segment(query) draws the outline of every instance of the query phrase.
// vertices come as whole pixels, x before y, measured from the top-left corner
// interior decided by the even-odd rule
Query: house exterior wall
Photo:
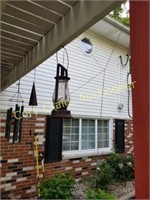
[[[127,49],[114,43],[109,40],[94,33],[90,31],[85,33],[78,38],[74,40],[69,44],[66,47],[69,57],[69,67],[68,71],[70,79],[69,86],[71,98],[71,102],[69,108],[71,111],[73,116],[83,116],[96,117],[113,118],[119,118],[128,119],[127,106],[127,79],[128,65],[123,68],[120,63],[119,56],[122,55],[124,64],[126,60]],[[34,109],[36,113],[42,114],[45,113],[49,114],[53,108],[52,99],[55,84],[56,68],[56,56],[54,55],[45,61],[40,65],[36,69],[36,73],[35,82],[37,94],[38,103],[38,107]],[[24,103],[26,111],[31,110],[28,105],[31,90],[34,77],[34,70],[21,79],[21,83],[20,90]],[[5,111],[8,107],[9,103],[8,101],[14,94],[17,90],[16,83],[11,86],[1,93],[0,108]],[[80,46],[80,38],[84,38],[82,37],[86,37],[90,39],[93,45],[93,51],[91,55],[86,55],[81,51]],[[62,52],[58,52],[58,59],[61,64],[63,64]],[[103,108],[101,114],[101,108],[103,81],[104,80]],[[118,103],[122,103],[124,106],[122,110],[117,110]],[[65,61],[64,66],[67,67],[67,61],[65,55]],[[130,104],[130,110],[132,110],[131,103]],[[105,70],[105,76],[104,73],[104,68]],[[121,87],[119,90],[119,86]],[[118,37],[119,38],[119,32]]]
[[[31,122],[30,118],[24,118],[22,132],[22,139],[21,143],[17,144],[13,144],[11,139],[9,143],[7,140],[4,136],[5,136],[5,130],[6,114],[2,112],[0,117],[1,121],[0,127],[1,145],[1,198],[6,199],[10,198],[15,199],[27,198],[32,197],[36,195],[36,172],[34,163],[35,159],[33,152],[35,150],[35,146],[33,149],[33,139],[34,141],[33,135],[29,134],[31,126]],[[100,155],[98,154],[94,156],[88,156],[75,158],[65,159],[63,158],[61,162],[57,162],[49,163],[45,164],[45,169],[44,178],[48,178],[54,176],[55,173],[60,172],[71,172],[78,181],[85,176],[93,175],[95,168],[96,170],[97,161],[100,159],[106,158],[107,155]],[[32,133],[37,132],[38,142],[38,149],[39,153],[44,153],[45,135],[45,124],[46,116],[44,115],[32,116]],[[126,120],[125,123],[125,154],[129,154],[133,153],[133,145],[129,142],[132,142],[133,132],[132,125],[132,121]],[[39,161],[40,173],[40,181],[44,180],[41,167],[41,163]],[[114,138],[115,141],[115,133]]]
[[[93,53],[90,55],[85,55],[80,48],[80,38],[76,39],[66,46],[69,56],[69,75],[71,79],[69,85],[71,98],[71,102],[69,108],[73,117],[80,118],[98,119],[99,118],[111,120],[111,142],[114,143],[115,139],[115,119],[125,119],[125,153],[129,154],[133,153],[133,133],[132,120],[129,119],[127,109],[127,89],[126,85],[128,66],[123,68],[120,63],[119,56],[123,56],[123,60],[125,63],[126,57],[127,49],[104,38],[90,31],[88,31],[80,36],[81,38],[86,37],[90,39],[93,45]],[[18,144],[12,144],[12,140],[8,141],[4,138],[5,134],[6,110],[11,105],[8,100],[12,97],[17,90],[16,83],[1,93],[0,107],[3,112],[1,115],[1,147],[2,151],[1,160],[1,185],[2,197],[5,198],[11,197],[16,199],[35,196],[36,187],[33,148],[33,137],[29,133],[32,126],[32,132],[38,133],[39,152],[44,153],[46,125],[46,115],[50,115],[53,108],[52,101],[52,97],[55,84],[54,78],[56,74],[56,57],[54,55],[36,68],[36,77],[35,81],[38,103],[38,108],[33,108],[32,117],[24,117],[23,124],[22,141]],[[44,178],[52,177],[57,172],[66,172],[70,170],[77,180],[87,175],[92,175],[96,167],[98,160],[107,156],[108,152],[103,154],[98,150],[94,155],[87,154],[75,157],[65,157],[64,155],[62,162],[57,162],[45,164],[45,169]],[[31,109],[28,105],[31,90],[34,77],[34,72],[32,71],[21,79],[21,84],[20,89],[22,97],[24,101],[26,115]],[[104,92],[102,110],[101,112],[102,89],[103,81],[105,82],[104,87]],[[61,51],[57,53],[61,64],[63,64],[63,55]],[[122,103],[124,105],[122,110],[117,110],[118,103]],[[67,61],[65,56],[64,66],[67,66]],[[41,180],[43,180],[42,170],[41,173]],[[105,78],[103,71],[105,68]],[[130,102],[130,111],[132,108]],[[122,88],[118,88],[121,84]]]

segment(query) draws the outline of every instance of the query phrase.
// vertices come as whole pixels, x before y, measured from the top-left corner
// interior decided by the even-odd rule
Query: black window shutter
[[[125,148],[124,149],[125,144],[124,139],[125,139],[124,136],[124,120],[122,120],[116,119],[115,122],[115,146],[118,153],[123,153]]]
[[[61,118],[53,118],[49,116],[47,116],[46,129],[46,133],[45,150],[45,163],[54,162],[62,160],[62,137],[63,119]]]

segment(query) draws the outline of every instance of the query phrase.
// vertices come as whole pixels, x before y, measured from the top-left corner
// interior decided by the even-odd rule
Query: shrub
[[[123,156],[119,154],[113,153],[115,154],[113,154],[109,157],[107,161],[109,165],[113,168],[114,174],[114,176],[113,174],[115,180],[118,181],[128,181],[133,179],[134,177],[134,165],[133,156]]]
[[[71,199],[71,189],[75,182],[75,181],[71,174],[69,173],[61,174],[63,173],[57,173],[53,178],[45,180],[39,185],[40,199]]]
[[[134,177],[134,167],[133,156],[123,156],[119,154],[115,153],[111,155],[110,155],[107,160],[102,160],[98,166],[96,172],[96,177],[95,181],[97,190],[99,188],[106,190],[107,190],[108,185],[114,182],[124,181],[128,181],[133,179]]]
[[[95,199],[93,200],[104,199],[102,200],[107,199],[115,199],[115,196],[111,194],[106,193],[104,190],[99,189],[97,192],[92,189],[89,189],[86,195],[86,199]]]
[[[97,167],[96,174],[96,188],[106,189],[104,190],[106,190],[108,185],[113,182],[113,179],[114,171],[110,164],[106,161],[104,161]]]

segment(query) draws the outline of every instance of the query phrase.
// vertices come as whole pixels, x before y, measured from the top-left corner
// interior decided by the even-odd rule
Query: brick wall
[[[125,153],[128,154],[134,154],[133,138],[133,125],[132,120],[126,120],[125,123]]]
[[[30,118],[23,118],[22,138],[21,143],[17,144],[12,144],[12,138],[9,142],[5,137],[5,124],[6,114],[1,114],[1,125],[0,123],[1,130],[0,134],[1,138],[1,165],[0,163],[1,171],[1,195],[4,200],[9,198],[14,199],[27,198],[35,196],[36,190],[36,179],[34,158],[33,149],[33,144],[34,136],[29,134],[31,127],[34,133],[34,131],[39,134],[37,136],[38,138],[39,152],[44,152],[44,146],[45,124],[46,116],[42,115],[34,116],[32,118],[32,122]],[[102,159],[102,156],[95,156],[91,157],[81,158],[75,159],[63,160],[60,162],[54,163],[50,163],[45,165],[45,171],[44,178],[52,177],[56,172],[63,172],[70,171],[75,176],[76,180],[80,180],[83,176],[92,175],[96,168],[97,160]],[[125,153],[133,153],[133,132],[132,121],[125,121]],[[42,170],[40,168],[40,176],[42,181],[43,177]]]

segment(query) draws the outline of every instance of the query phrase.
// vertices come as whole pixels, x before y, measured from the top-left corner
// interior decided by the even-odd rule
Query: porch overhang
[[[56,52],[57,48],[61,45],[65,45],[91,26],[92,25],[107,15],[111,11],[120,5],[124,0],[119,1],[115,0],[107,1],[93,1],[81,0],[75,1],[59,0],[51,1],[21,0],[19,1],[1,1],[1,70],[1,89],[2,91],[36,67],[45,60]]]

